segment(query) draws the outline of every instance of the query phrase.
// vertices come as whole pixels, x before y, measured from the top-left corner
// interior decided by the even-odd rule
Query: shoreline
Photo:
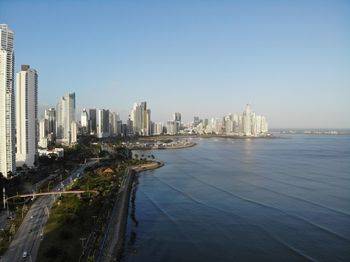
[[[156,146],[149,147],[135,146],[128,148],[131,150],[146,150],[144,151],[153,150],[162,150],[179,149],[190,148],[195,146],[198,144],[190,142],[192,143],[182,144],[173,144],[168,146],[166,145],[159,146],[155,147]]]
[[[136,180],[136,174],[147,171],[157,169],[165,165],[160,162],[156,161],[152,161],[149,163],[129,167],[126,172],[126,177],[124,181],[124,187],[119,190],[118,195],[119,196],[112,209],[112,212],[110,216],[109,226],[104,230],[107,230],[106,235],[107,233],[108,244],[102,257],[99,261],[120,261],[124,248],[125,239],[128,217],[129,205],[131,193],[134,183]]]
[[[233,135],[229,135],[209,134],[204,134],[200,135],[196,134],[180,135],[163,135],[155,136],[143,137],[139,137],[139,141],[151,141],[149,140],[155,141],[167,139],[171,139],[192,138],[222,138],[241,139],[268,139],[276,137],[271,133],[265,135],[261,136],[253,136]]]

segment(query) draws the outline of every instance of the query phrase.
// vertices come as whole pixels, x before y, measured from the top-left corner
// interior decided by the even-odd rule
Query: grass
[[[128,162],[121,165],[113,166],[113,173],[103,173],[104,168],[88,172],[83,176],[72,186],[71,190],[96,190],[100,193],[98,195],[90,193],[84,193],[81,198],[75,195],[67,194],[55,203],[50,213],[50,217],[46,225],[44,233],[44,239],[40,246],[37,261],[52,261],[56,262],[63,261],[78,261],[82,251],[82,246],[80,238],[88,238],[94,225],[94,220],[93,216],[100,216],[100,211],[105,201],[111,202],[115,192],[117,192],[119,188],[121,178],[126,166],[131,163]],[[100,234],[104,231],[101,230]]]
[[[92,216],[97,215],[99,210],[99,202],[97,198],[91,201],[91,198],[79,198],[75,195],[64,195],[54,206],[51,210],[49,220],[45,228],[44,235],[44,240],[41,244],[37,261],[78,261],[82,249],[81,240],[80,239],[88,236],[93,225],[93,221]]]

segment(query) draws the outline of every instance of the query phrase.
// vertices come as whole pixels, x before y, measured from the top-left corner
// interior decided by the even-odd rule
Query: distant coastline
[[[348,129],[291,129],[287,130],[277,130],[275,131],[281,134],[296,134],[315,135],[350,135],[350,130]]]
[[[254,138],[252,139],[259,138],[272,138],[274,135],[271,133],[267,133],[269,134],[258,136],[247,136],[239,135],[209,134],[187,134],[167,135],[161,135],[145,137],[141,137],[140,136],[139,141],[152,141],[150,140],[156,141],[168,139],[172,139],[191,138],[225,138],[244,139],[249,139]]]
[[[197,134],[165,135],[154,136],[144,137],[139,137],[136,142],[128,143],[130,144],[125,144],[128,149],[133,150],[160,150],[179,149],[183,149],[193,147],[197,145],[195,142],[189,141],[186,139],[199,138],[213,138],[246,139],[266,139],[277,138],[269,133],[269,134],[258,136],[253,136],[231,135],[207,134],[200,134],[202,135]]]

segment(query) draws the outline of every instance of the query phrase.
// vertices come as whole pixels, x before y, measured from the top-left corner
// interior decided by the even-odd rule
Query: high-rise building
[[[252,133],[252,123],[251,109],[249,104],[247,104],[246,107],[245,111],[244,111],[242,116],[243,126],[243,134],[246,136],[250,136]]]
[[[196,127],[200,122],[200,118],[197,116],[194,117],[193,126]]]
[[[232,118],[233,130],[234,133],[238,133],[240,132],[239,129],[239,116],[236,114],[234,114]]]
[[[72,93],[65,96],[63,96],[57,105],[57,111],[56,130],[57,140],[56,138],[57,143],[61,143],[63,144],[70,145],[71,143],[71,132],[72,122],[75,121],[75,93]]]
[[[204,128],[208,125],[209,121],[208,119],[204,119],[203,122],[203,126]]]
[[[176,133],[180,133],[179,132],[181,128],[181,113],[177,112],[174,112],[173,115],[173,120],[175,121],[176,125]]]
[[[171,135],[175,135],[177,132],[177,126],[176,121],[172,120],[168,120],[166,124],[167,134]]]
[[[151,110],[149,109],[148,108],[145,112],[144,126],[142,131],[142,135],[145,136],[150,136],[151,134]]]
[[[226,135],[247,136],[251,136],[255,137],[268,135],[268,124],[264,116],[256,115],[256,113],[251,110],[250,105],[247,105],[245,109],[242,114],[230,114],[223,117],[222,119],[212,118],[209,123],[207,119],[203,121],[199,120],[199,124],[195,127],[193,129],[196,133],[201,134],[222,134]],[[197,118],[193,120],[198,120]]]
[[[267,133],[268,131],[268,123],[264,115],[263,117],[262,115],[261,120],[261,133]]]
[[[16,173],[15,137],[15,107],[14,84],[14,34],[6,24],[0,24],[0,172],[4,177],[8,177],[9,172]]]
[[[117,136],[118,134],[118,122],[120,119],[119,114],[118,114],[114,112],[113,112],[109,114],[109,119],[110,131],[110,135],[113,136]]]
[[[89,126],[90,134],[92,135],[96,135],[97,133],[97,113],[96,109],[90,109],[89,112]]]
[[[121,136],[122,134],[122,127],[123,125],[121,120],[117,121],[117,136]]]
[[[227,134],[229,134],[233,132],[233,118],[232,114],[228,114],[230,115],[225,116],[223,120],[224,127],[226,135]]]
[[[48,135],[50,135],[54,138],[56,135],[56,112],[55,108],[50,108],[46,110],[45,111],[45,119],[49,120],[48,121]]]
[[[173,120],[178,122],[181,123],[181,113],[177,112],[174,112],[173,115]]]
[[[161,135],[163,132],[163,124],[159,122],[160,123],[154,123],[154,128],[153,135]]]
[[[151,133],[151,110],[146,108],[148,107],[146,102],[142,102],[140,103],[135,103],[130,115],[132,123],[133,123],[133,130],[134,134],[137,134],[141,136],[149,136]]]
[[[130,115],[127,121],[127,122],[124,127],[126,128],[122,130],[122,132],[125,138],[125,136],[130,136],[134,134],[135,133],[133,129],[134,123],[133,125],[133,120],[132,122]]]
[[[17,166],[21,166],[24,164],[33,168],[37,153],[37,142],[38,144],[37,130],[38,97],[38,76],[36,70],[31,69],[29,65],[21,65],[21,71],[16,74],[16,162]]]
[[[43,148],[47,148],[48,144],[48,120],[44,118],[39,121],[39,139],[38,143],[39,147]]]
[[[78,127],[76,122],[74,121],[71,122],[70,133],[70,144],[74,144],[77,143],[77,135]]]
[[[88,114],[86,109],[85,108],[82,110],[81,117],[81,129],[83,134],[87,134],[89,130],[89,119]]]
[[[102,138],[108,137],[110,136],[109,121],[109,110],[101,109],[99,111],[98,109],[97,120],[97,137]]]

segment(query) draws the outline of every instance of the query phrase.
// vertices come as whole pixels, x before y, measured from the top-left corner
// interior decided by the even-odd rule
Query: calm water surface
[[[144,173],[139,176],[130,205],[127,235],[123,262],[153,261],[310,261],[350,261],[350,136],[306,136],[298,135],[272,139],[241,140],[223,139],[195,139],[198,145],[190,149],[157,151],[151,152],[166,165],[160,169]]]

